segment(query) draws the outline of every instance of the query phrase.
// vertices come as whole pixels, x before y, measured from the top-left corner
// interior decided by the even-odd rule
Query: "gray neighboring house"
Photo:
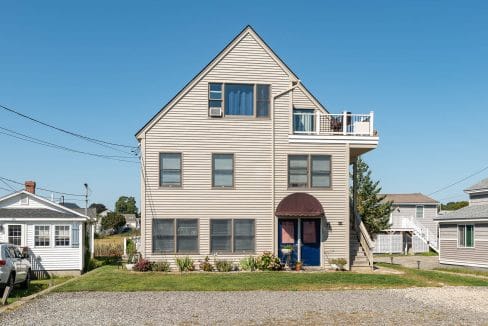
[[[136,214],[122,214],[124,217],[126,221],[126,226],[130,228],[131,229],[137,230],[140,229],[140,218],[138,218]]]
[[[402,253],[406,254],[411,253],[428,252],[431,248],[438,252],[437,223],[434,219],[438,216],[439,202],[421,193],[409,193],[407,194],[383,194],[386,196],[385,201],[392,201],[393,212],[390,215],[390,227],[382,233],[376,235],[376,245],[374,251],[376,253]]]
[[[450,213],[440,216],[435,219],[439,224],[439,237],[440,249],[439,262],[442,264],[467,266],[488,268],[488,179],[485,179],[465,190],[469,196],[470,205]]]

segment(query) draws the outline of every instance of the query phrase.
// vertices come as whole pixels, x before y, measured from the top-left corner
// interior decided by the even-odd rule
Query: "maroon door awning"
[[[279,204],[276,210],[276,216],[281,217],[320,217],[324,216],[324,211],[322,206],[318,200],[313,196],[309,194],[305,193],[293,193],[284,198]]]

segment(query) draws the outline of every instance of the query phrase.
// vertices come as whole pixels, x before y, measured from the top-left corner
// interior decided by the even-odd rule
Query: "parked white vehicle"
[[[0,243],[0,289],[3,290],[8,285],[12,286],[19,283],[24,288],[29,288],[31,277],[31,265],[27,256],[22,254],[18,246],[6,243]]]

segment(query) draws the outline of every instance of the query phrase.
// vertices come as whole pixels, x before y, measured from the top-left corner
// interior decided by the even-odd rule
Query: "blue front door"
[[[320,237],[320,227],[321,223],[320,219],[300,219],[279,219],[278,224],[278,256],[284,264],[288,258],[288,257],[283,254],[281,249],[286,245],[293,245],[293,251],[289,258],[290,265],[294,265],[297,260],[301,260],[304,266],[320,266],[320,246],[321,242]]]
[[[304,266],[320,266],[320,219],[301,219],[300,221],[301,225],[300,229],[301,229],[300,235],[301,243],[301,259]]]

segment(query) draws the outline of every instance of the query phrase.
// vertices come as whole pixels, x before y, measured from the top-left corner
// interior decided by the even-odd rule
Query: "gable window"
[[[50,245],[50,226],[48,225],[36,225],[34,231],[34,243],[35,247],[49,247]]]
[[[198,219],[153,219],[152,226],[152,249],[153,253],[198,253]]]
[[[167,187],[181,187],[181,179],[182,170],[181,157],[181,153],[160,153],[160,186]]]
[[[314,132],[315,130],[314,126],[315,122],[314,116],[314,109],[303,109],[293,108],[293,132],[298,133],[309,134]]]
[[[474,225],[458,225],[458,245],[459,247],[472,248],[474,247]]]
[[[231,188],[234,184],[234,154],[212,154],[212,186],[215,187]]]
[[[288,188],[327,188],[331,187],[331,157],[328,155],[288,155]]]
[[[263,118],[264,117],[269,117],[270,111],[270,100],[271,96],[270,85],[262,84],[250,84],[228,83],[209,83],[208,92],[209,109],[214,108],[222,108],[225,116],[243,116]]]
[[[251,253],[255,252],[255,221],[252,219],[214,219],[210,221],[210,231],[211,235],[210,248],[211,252],[216,253],[220,252],[229,253]]]
[[[416,218],[424,218],[424,206],[422,205],[417,205],[416,208]]]
[[[8,243],[20,246],[21,244],[21,239],[22,231],[21,233],[22,228],[21,225],[8,225]]]
[[[70,246],[70,227],[67,225],[56,225],[55,228],[55,246],[59,247]]]

